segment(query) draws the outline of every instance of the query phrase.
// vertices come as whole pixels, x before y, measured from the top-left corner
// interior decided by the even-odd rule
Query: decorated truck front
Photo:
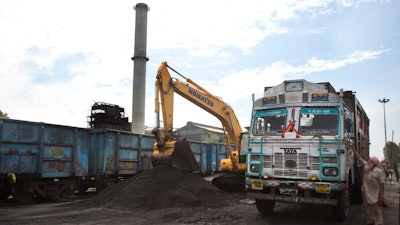
[[[249,196],[255,199],[257,208],[262,214],[267,214],[272,211],[276,202],[285,202],[299,204],[311,204],[332,206],[335,219],[344,220],[349,213],[350,198],[356,202],[361,202],[360,177],[359,169],[350,148],[358,149],[368,155],[368,145],[360,142],[368,141],[368,129],[357,125],[357,120],[368,125],[369,121],[352,91],[342,92],[336,92],[329,83],[313,83],[302,80],[292,80],[273,87],[265,88],[264,97],[254,101],[251,126],[249,134],[248,145],[246,179],[246,186]]]

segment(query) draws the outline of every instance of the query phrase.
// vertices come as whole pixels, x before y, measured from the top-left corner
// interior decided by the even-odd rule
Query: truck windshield
[[[308,107],[306,108],[302,108],[300,112],[300,122],[299,131],[301,135],[336,135],[338,131],[338,108],[312,107]]]
[[[286,116],[287,114],[286,109],[270,109],[266,110],[256,111],[255,117],[253,121],[253,134],[256,135],[262,135],[267,134],[272,135],[277,134],[281,134],[285,126]]]

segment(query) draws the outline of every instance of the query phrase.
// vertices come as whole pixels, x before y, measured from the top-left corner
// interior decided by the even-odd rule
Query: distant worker
[[[388,165],[386,164],[383,165],[383,170],[386,176],[385,183],[386,185],[386,182],[389,176],[388,167]]]
[[[390,165],[388,169],[389,179],[391,185],[393,185],[394,179],[393,178],[394,174],[394,170],[392,169],[392,165]]]
[[[364,168],[364,174],[362,187],[364,200],[364,206],[366,206],[366,212],[368,220],[367,225],[383,225],[383,219],[382,212],[380,207],[387,207],[384,200],[384,193],[385,175],[382,170],[377,167],[379,164],[379,159],[376,157],[372,157],[367,161],[364,160],[358,152],[353,149],[353,151],[358,160],[363,164]]]
[[[392,169],[394,169],[394,173],[396,177],[397,182],[399,182],[399,173],[397,164],[398,163],[394,164],[394,168]]]

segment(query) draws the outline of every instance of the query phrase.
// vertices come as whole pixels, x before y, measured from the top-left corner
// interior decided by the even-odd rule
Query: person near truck
[[[382,214],[381,207],[387,207],[384,200],[384,193],[385,175],[382,170],[378,168],[379,163],[379,159],[376,157],[371,157],[368,161],[364,160],[361,156],[357,151],[353,150],[356,157],[362,164],[364,168],[364,172],[362,188],[364,200],[364,205],[366,208],[366,212],[368,220],[367,225],[383,225],[383,218]]]

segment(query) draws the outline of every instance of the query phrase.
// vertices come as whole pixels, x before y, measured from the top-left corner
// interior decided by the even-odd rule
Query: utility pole
[[[394,143],[393,142],[394,130],[392,130],[392,138],[390,148],[390,154],[391,160],[391,164],[392,166],[394,161],[393,158],[393,145]],[[393,169],[397,169],[397,165],[396,164],[396,168]]]
[[[385,104],[391,100],[389,99],[384,98],[382,99],[377,100],[381,103],[383,103],[384,119],[384,127],[385,141],[385,145],[386,147],[387,140],[387,136],[386,125],[386,121],[385,108]]]

